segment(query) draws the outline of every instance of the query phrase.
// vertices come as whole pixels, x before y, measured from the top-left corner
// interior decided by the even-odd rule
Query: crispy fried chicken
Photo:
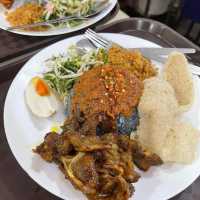
[[[127,200],[133,193],[134,189],[132,183],[137,182],[140,176],[135,170],[135,165],[143,170],[147,170],[152,166],[162,164],[162,162],[158,156],[142,148],[138,141],[134,140],[130,140],[128,136],[122,135],[122,136],[115,134],[106,134],[100,137],[92,135],[85,136],[74,132],[69,134],[69,132],[60,134],[54,133],[48,133],[44,139],[44,142],[37,147],[34,152],[39,154],[43,159],[49,162],[55,162],[64,174],[66,178],[70,180],[74,187],[82,191],[87,196],[89,200]]]

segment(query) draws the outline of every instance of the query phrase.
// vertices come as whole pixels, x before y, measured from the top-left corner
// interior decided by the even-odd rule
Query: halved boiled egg
[[[25,99],[27,104],[29,108],[32,112],[35,115],[39,117],[48,117],[52,115],[56,112],[58,106],[56,97],[50,89],[47,84],[42,78],[38,77],[35,77],[31,79],[27,86],[25,90]]]

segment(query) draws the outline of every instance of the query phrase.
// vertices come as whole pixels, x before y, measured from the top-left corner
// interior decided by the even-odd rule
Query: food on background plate
[[[66,1],[60,0],[48,0],[48,2],[43,1],[45,0],[41,0],[39,1],[46,4],[44,4],[45,8],[44,17],[46,20],[52,19],[61,18],[65,16],[85,16],[95,11],[96,7],[95,8],[96,4],[101,3],[105,3],[109,1],[107,0],[72,0],[74,1],[68,0],[64,0]]]
[[[190,74],[186,59],[183,64],[181,61],[177,63],[177,59],[184,56],[184,55],[175,52],[169,55],[169,59],[163,73],[169,78],[169,82],[161,77],[159,78],[155,77],[144,81],[144,91],[139,104],[138,108],[140,119],[140,123],[137,130],[137,136],[142,145],[159,155],[164,162],[191,163],[196,158],[197,146],[199,142],[199,131],[194,128],[188,123],[181,121],[180,117],[183,111],[182,106],[183,106],[182,101],[178,101],[181,95],[187,101],[183,102],[191,105],[191,99],[193,102],[193,97],[187,98],[188,92],[190,95],[191,89],[193,95],[193,80],[189,78]],[[187,79],[187,83],[183,81]],[[172,57],[177,55],[177,58]],[[185,94],[182,93],[184,90]]]
[[[57,100],[55,95],[51,90],[47,84],[42,78],[38,77],[33,77],[29,82],[25,90],[25,100],[28,107],[34,115],[38,116],[39,117],[48,117],[52,115],[56,112],[57,108]]]
[[[192,74],[189,69],[187,60],[183,53],[175,52],[171,54],[170,54],[168,59],[165,65],[163,70],[164,74],[164,78],[171,84],[175,91],[176,97],[178,101],[180,106],[182,106],[183,112],[184,110],[188,110],[191,106],[194,100],[194,87],[193,83]]]
[[[56,163],[64,174],[66,178],[70,180],[73,185],[87,196],[89,200],[126,200],[133,195],[134,189],[132,183],[137,182],[140,176],[135,170],[135,165],[142,170],[148,170],[151,166],[163,164],[162,163],[161,159],[156,155],[147,150],[142,148],[138,141],[132,140],[126,135],[119,135],[110,133],[99,137],[95,136],[94,134],[89,136],[82,135],[74,132],[67,132],[60,135],[55,133],[50,133],[45,136],[44,142],[37,147],[34,151],[40,155],[45,161]]]
[[[24,4],[18,7],[14,10],[9,11],[6,17],[7,21],[9,22],[11,26],[18,26],[32,24],[38,22],[44,22],[48,20],[57,19],[62,18],[68,16],[85,16],[95,12],[95,11],[100,3],[106,3],[107,1],[108,0],[103,0],[99,1],[95,0],[64,0],[66,1],[60,0],[37,0],[35,1],[25,2]],[[50,24],[49,26],[40,26],[32,28],[27,29],[29,30],[36,31],[43,31],[48,29],[49,28],[62,27],[66,27],[71,28],[75,26],[77,26],[83,23],[83,20],[72,19],[65,22],[59,23]]]
[[[2,4],[8,9],[11,7],[14,1],[15,0],[0,0],[0,4]]]
[[[16,10],[11,11],[7,14],[6,18],[11,25],[14,26],[30,24],[37,22],[40,22],[44,11],[44,8],[40,5],[36,3],[26,3],[20,7],[16,8]],[[41,30],[41,27],[40,28]]]

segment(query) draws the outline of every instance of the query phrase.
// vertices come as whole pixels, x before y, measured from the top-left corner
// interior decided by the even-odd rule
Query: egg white
[[[52,115],[56,112],[58,106],[56,97],[50,90],[50,95],[46,96],[41,96],[36,92],[34,81],[31,80],[27,86],[25,90],[25,99],[26,103],[33,114],[39,117],[48,117]]]

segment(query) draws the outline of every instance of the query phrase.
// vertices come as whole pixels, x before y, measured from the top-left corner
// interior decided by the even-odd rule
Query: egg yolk
[[[55,133],[59,132],[59,127],[55,126],[53,126],[52,128],[51,126],[51,130],[50,128],[51,132],[55,132]]]
[[[48,87],[44,81],[40,79],[39,78],[36,82],[35,88],[37,93],[41,96],[49,96],[50,94],[49,88]]]

